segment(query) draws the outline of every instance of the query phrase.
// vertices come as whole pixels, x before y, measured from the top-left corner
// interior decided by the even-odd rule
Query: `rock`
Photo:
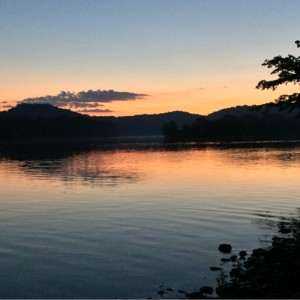
[[[240,276],[245,274],[245,271],[243,269],[239,268],[233,268],[230,272],[230,276],[235,278],[239,278]]]
[[[177,292],[177,293],[186,294],[188,293],[183,290],[179,289]]]
[[[240,257],[245,257],[247,254],[247,252],[243,250],[244,251],[240,251],[239,254]]]
[[[223,293],[223,289],[224,290],[226,289],[222,286],[217,286],[216,289],[216,293],[219,295]]]
[[[219,271],[223,269],[219,267],[218,267],[210,267],[210,270],[213,271]]]
[[[229,258],[221,258],[221,261],[224,262],[230,262],[232,260]]]
[[[236,255],[232,255],[230,258],[231,263],[232,262],[236,262],[237,260],[237,256]]]
[[[258,249],[254,249],[252,253],[253,256],[263,256],[267,254],[268,250],[261,248],[256,248]]]
[[[229,244],[220,244],[218,248],[219,251],[223,253],[230,253],[232,249],[232,246]]]
[[[213,288],[209,286],[202,286],[200,289],[200,293],[205,294],[212,294],[213,292]]]
[[[288,228],[284,227],[280,228],[280,230],[278,232],[285,234],[291,233],[292,230]]]
[[[165,290],[170,291],[174,291],[174,289],[172,288],[168,288]]]
[[[248,269],[252,268],[255,264],[255,259],[252,258],[254,257],[249,257],[245,263],[244,262],[244,266],[247,270]]]
[[[220,299],[300,299],[300,293],[299,289],[300,267],[300,218],[290,220],[290,224],[286,222],[281,224],[279,228],[282,233],[272,238],[272,245],[264,248],[258,248],[253,250],[253,255],[250,251],[248,254],[244,251],[238,252],[238,257],[231,254],[230,260],[237,262],[232,262],[232,268],[229,272],[229,276],[228,280],[221,280],[222,271],[220,274],[220,278],[218,278],[218,286],[214,290]],[[201,294],[199,291],[200,298],[213,298],[213,296],[208,294]],[[284,232],[289,233],[284,236]]]
[[[281,244],[283,239],[283,238],[275,236],[275,237],[272,238],[272,246],[275,247]]]
[[[189,299],[199,299],[203,298],[203,294],[202,294],[198,292],[190,292],[192,293],[188,293],[184,295]]]
[[[294,250],[295,249],[297,248],[297,243],[296,239],[292,238],[282,238],[280,239],[273,239],[272,246],[273,246],[269,251],[269,255],[280,255],[280,253],[284,252],[287,256],[289,251],[292,254]]]
[[[158,291],[157,294],[158,294],[162,297],[165,292],[166,291]]]
[[[296,239],[294,238],[283,238],[282,241],[282,243],[286,246],[290,247],[291,246],[295,246],[296,244]]]

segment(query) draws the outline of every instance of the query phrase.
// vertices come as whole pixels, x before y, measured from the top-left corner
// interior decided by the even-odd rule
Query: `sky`
[[[272,101],[281,94],[299,92],[297,86],[283,86],[274,91],[257,90],[255,86],[261,79],[271,79],[270,70],[261,66],[264,60],[275,56],[291,54],[298,56],[299,52],[294,41],[300,39],[299,0],[80,0],[0,0],[0,110],[6,110],[19,103],[49,103],[93,115],[113,115],[117,116],[158,113],[178,110],[205,115],[214,111],[231,106],[260,104]]]

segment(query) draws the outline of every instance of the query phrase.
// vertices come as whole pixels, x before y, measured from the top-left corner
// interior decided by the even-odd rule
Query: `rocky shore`
[[[211,287],[207,286],[200,287],[199,291],[185,294],[188,299],[211,299],[215,298],[226,299],[300,299],[300,219],[291,219],[283,221],[278,224],[278,234],[272,238],[272,243],[270,247],[254,249],[250,255],[245,251],[240,251],[239,255],[233,255],[229,258],[221,258],[222,263],[232,264],[229,273],[220,270],[210,269],[213,271],[218,271],[217,286],[215,290]],[[231,245],[219,245],[219,251],[223,253],[231,253]]]

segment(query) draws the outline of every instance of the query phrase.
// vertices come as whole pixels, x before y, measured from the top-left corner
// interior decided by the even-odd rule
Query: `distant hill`
[[[30,104],[24,103],[16,106],[17,107],[12,108],[7,111],[3,112],[1,112],[2,115],[11,116],[23,116],[35,118],[39,117],[46,118],[68,117],[78,117],[83,115],[77,113],[70,110],[58,108],[53,106],[49,104]]]
[[[224,109],[205,116],[178,111],[156,114],[149,114],[121,117],[94,117],[59,108],[46,104],[21,104],[4,112],[0,112],[0,141],[23,140],[81,139],[92,138],[131,136],[162,136],[162,129],[165,124],[170,124],[173,120],[177,125],[175,131],[172,124],[166,127],[171,134],[175,132],[176,138],[180,136],[184,139],[216,140],[225,139],[231,140],[236,138],[241,139],[283,138],[287,137],[292,138],[298,137],[299,118],[291,118],[300,113],[298,108],[292,112],[282,111],[275,107],[268,110],[255,110],[255,106],[240,106]],[[206,138],[202,133],[206,131]]]
[[[47,104],[21,104],[5,112],[0,112],[0,141],[26,141],[30,140],[37,141],[60,140],[72,140],[80,138],[81,139],[110,136],[114,134],[114,128],[110,123],[99,120],[64,109],[57,108]]]
[[[124,117],[93,117],[81,114],[68,110],[55,107],[48,104],[21,104],[0,114],[0,139],[4,140],[27,139],[52,139],[57,138],[61,139],[66,138],[91,138],[106,137],[129,136],[162,136],[162,128],[164,124],[175,120],[179,126],[192,124],[200,115],[191,114],[184,112],[177,111],[153,115],[149,114]]]
[[[287,110],[283,110],[278,107],[271,107],[267,109],[261,109],[257,110],[255,105],[251,106],[245,105],[243,106],[239,106],[222,109],[218,111],[212,113],[206,116],[208,119],[212,120],[216,120],[224,117],[227,115],[238,117],[246,115],[250,115],[260,117],[262,117],[267,114],[277,114],[288,118],[297,116],[300,112],[300,108],[296,109],[292,111]]]
[[[192,124],[200,115],[187,113],[188,112],[174,111],[175,112],[170,112],[158,114],[150,114],[138,115],[134,116],[122,117],[111,118],[110,121],[114,124],[117,135],[122,136],[141,136],[158,135],[162,135],[162,128],[164,124],[173,121],[175,121],[179,127]]]
[[[215,113],[210,116],[199,118],[190,125],[185,126],[181,129],[176,126],[173,122],[165,124],[163,132],[166,140],[171,141],[186,141],[213,142],[252,141],[291,140],[300,140],[300,118],[295,116],[299,114],[299,108],[290,113],[287,111],[281,111],[277,109],[263,110],[253,110],[246,107],[239,107],[226,109]]]
[[[207,115],[206,117],[212,120],[220,119],[221,118],[227,115],[240,116],[248,114],[257,114],[257,112],[255,111],[253,111],[253,106],[249,106],[245,105],[243,106],[239,106],[222,109]]]

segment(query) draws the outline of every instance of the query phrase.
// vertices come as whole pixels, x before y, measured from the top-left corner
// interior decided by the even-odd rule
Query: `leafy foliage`
[[[300,56],[297,57],[292,55],[288,55],[287,57],[277,56],[269,60],[267,58],[262,65],[268,68],[274,68],[271,74],[274,75],[274,74],[278,76],[278,78],[274,80],[263,80],[259,81],[256,87],[258,89],[263,89],[261,90],[270,89],[275,90],[279,85],[291,83],[296,84],[300,84]],[[262,107],[270,106],[274,106],[274,105],[283,107],[285,109],[289,107],[300,107],[300,93],[295,93],[291,95],[282,95],[272,103],[262,105]],[[300,46],[300,40],[294,41],[299,49]]]

